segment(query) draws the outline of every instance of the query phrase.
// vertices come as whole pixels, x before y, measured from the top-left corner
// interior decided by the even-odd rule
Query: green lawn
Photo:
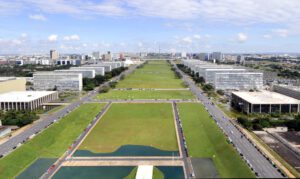
[[[188,150],[191,157],[201,157],[212,158],[216,166],[219,173],[222,178],[244,178],[255,177],[254,175],[232,146],[227,142],[225,137],[221,131],[215,123],[210,117],[203,105],[194,103],[179,103],[178,105],[180,116],[182,121],[184,134],[186,138],[187,142]]]
[[[126,78],[118,83],[117,88],[161,88],[165,89],[180,88],[184,88],[182,79],[175,78],[175,74],[171,69],[171,65],[169,64],[165,61],[149,61],[144,67],[137,69],[132,73],[127,76],[126,77]]]
[[[19,174],[34,162],[37,158],[57,158],[61,156],[68,148],[72,143],[80,134],[83,130],[93,119],[99,111],[103,108],[105,104],[98,104],[95,103],[91,104],[84,104],[59,121],[31,140],[4,158],[0,159],[0,178],[6,179],[9,178],[13,178]]]
[[[146,104],[136,103],[126,104],[122,103],[116,104],[115,102],[111,107],[79,147],[79,150],[88,150],[97,153],[108,153],[113,152],[123,145],[138,145],[151,146],[163,150],[174,151],[178,151],[176,132],[174,126],[174,119],[171,104],[167,103]]]
[[[105,100],[110,99],[195,99],[195,98],[191,92],[190,90],[127,90],[112,90],[107,93],[98,94],[97,99]]]

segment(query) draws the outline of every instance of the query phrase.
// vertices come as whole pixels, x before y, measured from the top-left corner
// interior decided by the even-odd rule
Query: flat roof
[[[51,94],[58,93],[55,91],[13,91],[8,93],[0,94],[0,102],[29,102],[40,98]]]
[[[16,80],[18,78],[14,77],[0,77],[0,82],[3,82],[11,80]]]
[[[300,101],[294,98],[289,97],[281,94],[279,93],[262,90],[263,91],[253,92],[233,92],[231,93],[252,104],[300,104]]]

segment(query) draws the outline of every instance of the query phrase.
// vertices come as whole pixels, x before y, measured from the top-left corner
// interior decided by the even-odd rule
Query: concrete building
[[[101,58],[101,53],[98,51],[92,53],[92,58],[96,60],[100,60]]]
[[[47,90],[51,90],[55,89],[59,91],[82,91],[83,84],[82,83],[82,74],[78,73],[64,73],[46,72],[40,72],[33,75],[33,88],[36,90],[41,90],[39,91]]]
[[[82,78],[95,78],[96,73],[94,69],[79,69],[73,68],[75,69],[63,70],[56,70],[53,72],[58,73],[70,73],[68,74],[72,73],[70,74],[74,73],[72,74],[76,73],[75,74],[79,73],[82,74]]]
[[[209,69],[204,69],[202,74],[202,72],[198,72],[199,74],[199,76],[203,76],[203,79],[204,77],[206,83],[214,84],[215,82],[215,75],[219,73],[233,73],[242,72],[246,72],[246,69],[237,69],[225,68],[221,68],[215,69],[207,68]]]
[[[235,73],[237,72],[229,72],[225,73],[221,72],[223,73],[216,73],[215,75],[213,84],[216,90],[252,90],[250,89],[257,90],[261,90],[263,87],[263,73],[249,72]]]
[[[58,60],[59,59],[59,55],[58,51],[54,50],[50,50],[50,59],[53,60]]]
[[[105,61],[112,61],[112,55],[110,51],[106,52],[108,53],[102,55],[102,60]]]
[[[258,92],[232,92],[232,96],[231,105],[233,108],[237,110],[248,114],[253,113],[296,113],[300,112],[300,101],[294,98],[289,97],[278,93],[267,91],[260,91]]]
[[[82,67],[104,67],[105,71],[106,72],[110,72],[112,70],[112,66],[108,64],[104,64],[100,63],[102,64],[96,64],[86,65]]]
[[[13,92],[5,93],[0,95],[0,110],[6,110],[4,111],[11,110],[35,110],[39,108],[45,103],[59,99],[58,98],[58,92],[54,91],[29,91],[19,92],[15,91]]]
[[[96,75],[100,75],[104,76],[105,74],[105,68],[100,66],[84,66],[80,67],[71,67],[70,70],[94,70]]]
[[[273,85],[272,89],[273,89],[274,92],[280,93],[287,96],[298,99],[299,101],[300,99],[300,87],[298,86],[281,85]]]
[[[199,56],[199,60],[206,61],[210,60],[209,59],[209,54],[207,53],[200,53]]]
[[[7,77],[0,77],[0,94],[3,93],[14,91],[26,91],[26,78]]]
[[[210,60],[211,59],[212,60],[219,61],[223,61],[223,56],[221,52],[214,52],[212,53],[211,54]]]

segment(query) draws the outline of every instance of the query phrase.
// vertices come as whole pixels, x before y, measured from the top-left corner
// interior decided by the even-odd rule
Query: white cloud
[[[58,35],[54,34],[53,34],[49,36],[48,39],[49,42],[56,42],[58,38]]]
[[[237,36],[237,38],[238,42],[242,43],[248,40],[248,36],[246,34],[242,33],[238,33]]]
[[[28,35],[29,34],[23,33],[21,35],[22,38],[26,38]]]
[[[48,20],[47,19],[44,15],[40,14],[35,14],[33,15],[29,15],[29,18],[33,20],[44,21]]]
[[[185,43],[192,43],[193,41],[191,37],[185,37],[181,40]]]
[[[194,37],[194,39],[200,40],[201,38],[201,36],[197,34],[196,34],[192,37]]]
[[[63,38],[63,40],[68,41],[76,41],[80,40],[80,39],[79,35],[75,34],[74,35],[66,36]]]
[[[289,33],[289,30],[287,29],[273,29],[272,32],[277,35],[281,37],[287,37]]]
[[[271,39],[272,37],[273,36],[269,34],[265,34],[264,33],[263,38],[267,39]]]

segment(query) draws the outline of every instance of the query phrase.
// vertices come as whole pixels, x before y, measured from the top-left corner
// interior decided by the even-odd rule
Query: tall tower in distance
[[[59,55],[58,51],[54,50],[50,50],[50,59],[53,60],[58,60],[59,59]]]

